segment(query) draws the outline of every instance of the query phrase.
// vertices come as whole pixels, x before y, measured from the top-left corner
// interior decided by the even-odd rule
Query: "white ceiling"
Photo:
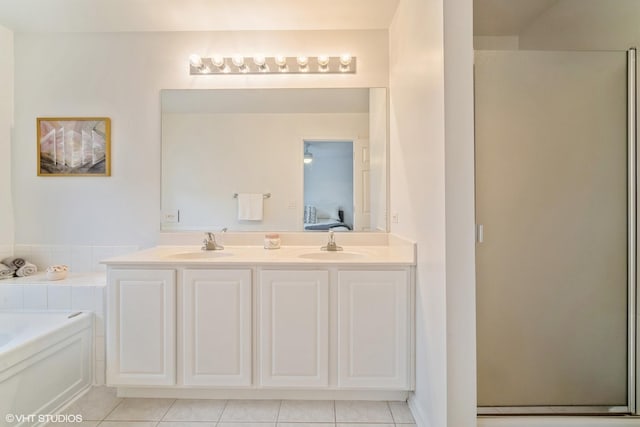
[[[474,0],[474,35],[487,36],[504,36],[517,35],[544,12],[560,0]]]
[[[398,4],[399,0],[166,0],[0,0],[0,25],[16,32],[126,32],[149,31],[221,31],[264,30],[303,30],[388,29]],[[474,0],[474,35],[516,35],[543,12],[560,0]]]
[[[124,32],[147,31],[222,31],[245,30],[329,30],[352,29],[388,29],[399,0],[171,0],[0,0],[0,25],[17,32]]]

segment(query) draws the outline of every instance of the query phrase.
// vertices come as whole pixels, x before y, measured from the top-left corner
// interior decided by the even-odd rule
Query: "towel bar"
[[[263,198],[266,199],[270,198],[271,197],[271,193],[263,193]],[[238,197],[238,193],[234,193],[233,196],[233,198],[237,198]]]

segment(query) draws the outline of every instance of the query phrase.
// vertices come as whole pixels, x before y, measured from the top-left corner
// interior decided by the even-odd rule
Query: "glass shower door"
[[[634,345],[634,316],[632,312],[635,284],[634,262],[635,238],[635,200],[634,159],[635,142],[629,144],[630,123],[635,123],[634,116],[628,123],[627,52],[584,52],[488,51],[476,53],[475,70],[476,134],[476,218],[478,225],[478,241],[476,254],[477,284],[478,397],[479,413],[595,413],[630,412],[634,404],[633,352],[628,350]]]

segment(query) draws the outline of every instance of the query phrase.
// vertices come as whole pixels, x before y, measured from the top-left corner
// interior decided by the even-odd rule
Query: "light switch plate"
[[[179,210],[175,209],[177,210],[170,210],[162,211],[161,216],[161,221],[164,223],[178,223],[179,221]]]

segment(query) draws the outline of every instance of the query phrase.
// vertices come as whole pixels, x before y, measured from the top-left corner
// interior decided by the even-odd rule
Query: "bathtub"
[[[25,426],[42,425],[62,407],[77,395],[89,387],[92,382],[93,312],[0,312],[0,426]]]

